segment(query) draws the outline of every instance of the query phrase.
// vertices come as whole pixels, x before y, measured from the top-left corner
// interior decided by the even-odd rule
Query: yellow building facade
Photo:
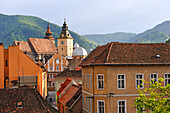
[[[4,69],[4,75],[3,72],[0,72],[1,73],[0,77],[3,82],[0,83],[0,88],[17,88],[21,86],[21,84],[24,86],[30,85],[33,79],[35,83],[34,85],[42,96],[45,98],[47,94],[47,76],[46,72],[44,72],[42,68],[34,62],[26,55],[20,50],[19,51],[19,46],[9,46],[8,49],[4,49],[4,47],[2,44],[0,47],[0,51],[1,59],[0,59],[4,64],[1,68],[3,71]]]
[[[142,81],[143,78],[147,82],[153,81],[158,81],[159,78],[164,78],[165,82],[161,85],[167,86],[165,85],[170,84],[170,55],[169,57],[170,44],[133,44],[111,43],[103,46],[99,46],[81,63],[82,69],[82,104],[83,113],[136,113],[136,109],[132,106],[136,97],[138,97],[138,91],[137,86],[139,85],[140,89],[149,88],[150,84],[144,84]],[[139,52],[141,52],[142,50],[143,56],[140,56]],[[136,51],[131,53],[132,49]],[[149,92],[146,92],[146,95],[149,95]],[[139,47],[141,49],[135,49]],[[119,56],[120,52],[122,54]]]

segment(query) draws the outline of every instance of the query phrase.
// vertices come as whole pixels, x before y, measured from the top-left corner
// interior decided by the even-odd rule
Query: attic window
[[[17,108],[22,108],[23,106],[22,102],[17,102]]]
[[[160,55],[156,55],[157,58],[160,58]]]

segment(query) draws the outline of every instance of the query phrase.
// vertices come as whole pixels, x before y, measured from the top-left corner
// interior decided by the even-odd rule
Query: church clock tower
[[[58,39],[57,38],[58,44],[58,49],[59,53],[63,55],[63,56],[67,56],[69,59],[69,55],[71,58],[73,51],[73,38],[70,34],[68,30],[68,27],[66,23],[66,21],[64,18],[64,22],[62,27],[62,31]]]

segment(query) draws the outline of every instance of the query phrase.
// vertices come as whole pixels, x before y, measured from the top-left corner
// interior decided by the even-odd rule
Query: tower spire
[[[55,40],[52,35],[52,31],[51,33],[49,22],[48,21],[47,30],[48,31],[46,31],[44,39],[49,39],[54,41],[55,43],[54,39]]]

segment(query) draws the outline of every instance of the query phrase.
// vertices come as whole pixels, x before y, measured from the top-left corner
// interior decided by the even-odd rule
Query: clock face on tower
[[[62,46],[64,43],[62,40],[61,42]]]

